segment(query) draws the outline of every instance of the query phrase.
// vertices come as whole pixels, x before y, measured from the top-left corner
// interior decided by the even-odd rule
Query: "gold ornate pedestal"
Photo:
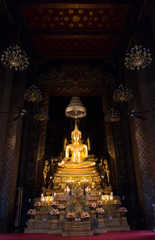
[[[130,226],[128,225],[126,217],[124,217],[122,222],[119,221],[121,221],[120,218],[107,219],[103,218],[104,219],[98,219],[98,228],[96,228],[95,233],[103,233],[111,231],[125,231],[130,230]]]
[[[57,234],[61,234],[62,230],[60,229],[59,228],[59,221],[57,220],[48,220],[44,221],[42,220],[38,220],[30,219],[28,222],[28,227],[24,229],[26,230],[23,232],[28,233],[40,233]]]
[[[84,221],[82,222],[65,222],[64,229],[62,232],[62,236],[90,236],[94,235],[94,230],[91,229],[90,225],[90,221]]]

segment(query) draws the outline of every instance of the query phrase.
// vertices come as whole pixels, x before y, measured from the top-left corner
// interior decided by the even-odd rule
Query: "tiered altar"
[[[25,229],[25,233],[38,233],[61,234],[64,236],[77,236],[92,235],[95,233],[103,233],[109,231],[129,230],[126,217],[124,216],[126,209],[121,206],[120,198],[113,196],[109,180],[109,171],[108,164],[106,160],[100,162],[100,168],[104,168],[105,175],[101,177],[97,169],[96,158],[88,154],[89,149],[87,144],[82,144],[81,138],[82,136],[78,128],[76,119],[75,121],[75,128],[71,135],[72,143],[64,146],[65,157],[58,164],[56,172],[52,178],[53,182],[52,190],[50,182],[47,189],[44,185],[41,198],[34,200],[34,209],[30,209],[28,214],[33,218],[29,219],[27,228]],[[44,175],[44,183],[46,183],[47,172],[49,171],[50,166],[46,160],[43,173]],[[102,189],[101,186],[105,186]]]

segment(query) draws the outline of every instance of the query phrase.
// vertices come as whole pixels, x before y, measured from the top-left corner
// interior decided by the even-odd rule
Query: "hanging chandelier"
[[[123,101],[127,102],[132,98],[132,94],[131,89],[130,91],[127,87],[123,87],[123,85],[121,84],[118,89],[115,90],[113,94],[113,97],[114,101],[119,102],[123,102]]]
[[[42,107],[39,112],[34,115],[34,119],[38,121],[47,121],[49,119],[48,112],[49,111],[45,111],[47,110]]]
[[[75,118],[82,118],[86,116],[86,109],[81,102],[79,97],[72,97],[72,98],[67,108],[66,107],[66,111],[65,113],[67,117],[73,118],[77,119]]]
[[[117,110],[116,112],[112,107],[107,113],[106,111],[105,117],[105,121],[108,122],[118,122],[120,119],[120,114]]]
[[[29,64],[29,58],[28,58],[26,53],[23,51],[21,51],[20,47],[17,45],[13,47],[11,45],[10,47],[5,50],[7,51],[3,51],[3,54],[1,56],[1,61],[5,67],[9,67],[10,69],[15,68],[16,71],[19,70],[21,71],[27,68]]]
[[[131,50],[129,54],[128,52],[126,55],[125,61],[124,63],[127,68],[133,70],[138,69],[136,70],[140,70],[140,68],[145,69],[145,67],[149,66],[152,61],[151,54],[149,51],[149,49],[147,50],[141,46],[139,46],[135,45]]]
[[[36,102],[40,102],[43,98],[40,90],[33,84],[33,85],[28,88],[24,93],[24,100],[28,102],[34,102],[32,103]]]

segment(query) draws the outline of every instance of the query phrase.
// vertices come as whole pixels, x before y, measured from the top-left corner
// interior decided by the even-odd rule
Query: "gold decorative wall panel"
[[[41,74],[38,80],[38,84],[50,86],[48,89],[49,90],[49,94],[51,93],[54,95],[75,95],[73,94],[80,95],[90,95],[103,94],[104,90],[105,92],[105,87],[109,82],[113,82],[113,76],[110,74],[99,69],[90,66],[85,64],[65,64],[67,65],[62,65],[56,68],[53,68],[49,71],[47,73]]]

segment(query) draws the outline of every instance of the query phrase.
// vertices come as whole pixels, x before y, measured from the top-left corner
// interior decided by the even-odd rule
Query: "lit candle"
[[[114,201],[113,200],[113,193],[111,192],[110,196],[110,200]]]
[[[45,202],[45,198],[43,197],[42,196],[42,201],[44,207]]]
[[[103,196],[102,195],[102,200],[105,201],[105,197]]]
[[[43,194],[41,194],[41,203],[43,200]]]

